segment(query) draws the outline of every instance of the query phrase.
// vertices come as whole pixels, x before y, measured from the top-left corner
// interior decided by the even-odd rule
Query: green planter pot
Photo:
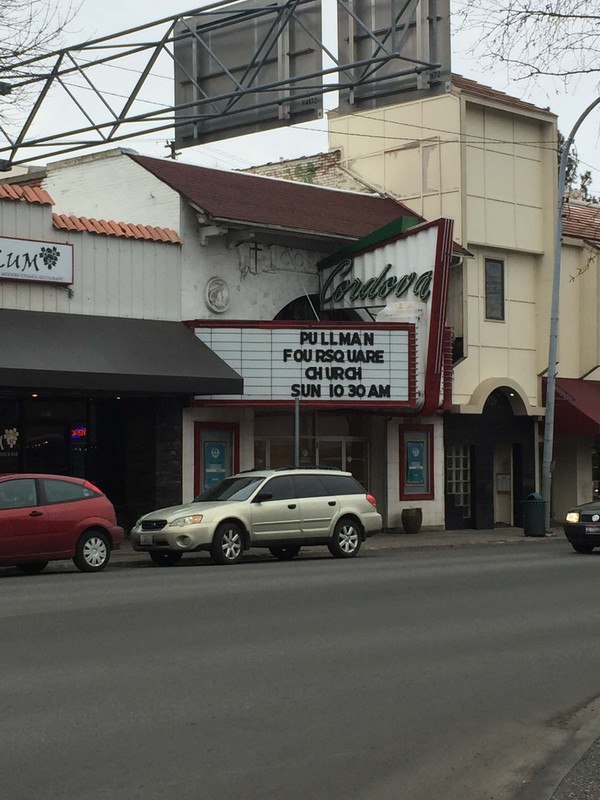
[[[401,521],[405,534],[417,534],[420,530],[422,523],[422,508],[410,508],[408,509],[404,509],[401,513]]]

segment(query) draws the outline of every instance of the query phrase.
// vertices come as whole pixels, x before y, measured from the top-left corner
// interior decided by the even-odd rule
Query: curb
[[[546,764],[534,778],[517,792],[515,800],[551,800],[562,783],[575,768],[594,744],[600,740],[600,716],[596,713],[595,717],[583,723],[579,729],[573,732],[562,746],[554,753],[549,756]],[[599,698],[597,697],[583,709],[579,712],[577,716],[585,716],[593,713]]]
[[[566,544],[566,540],[554,532],[540,537],[525,536],[522,529],[510,529],[508,534],[500,530],[481,531],[477,533],[425,532],[415,534],[393,533],[395,534],[381,533],[369,538],[363,545],[362,553],[385,552],[400,550],[416,550],[453,548],[454,549],[470,546],[503,546],[549,542]],[[110,564],[114,566],[124,566],[145,563],[151,564],[147,553],[133,551],[127,537],[121,549],[113,551]],[[305,547],[306,555],[312,554],[316,555],[323,552],[323,548],[318,546]],[[208,553],[190,553],[189,558],[207,556]],[[267,552],[254,551],[254,556],[268,556]]]

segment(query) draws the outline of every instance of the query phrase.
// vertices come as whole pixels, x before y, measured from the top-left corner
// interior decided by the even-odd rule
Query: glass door
[[[344,443],[345,447],[344,469],[348,471],[366,488],[369,483],[368,462],[369,444],[365,441],[357,441],[349,440]]]
[[[318,466],[329,467],[337,469],[344,469],[344,453],[343,442],[338,440],[334,441],[321,440],[317,442],[317,462]]]

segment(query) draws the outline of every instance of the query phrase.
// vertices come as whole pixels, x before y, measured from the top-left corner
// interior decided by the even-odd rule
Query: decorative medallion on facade
[[[205,301],[208,308],[215,313],[224,313],[229,309],[231,300],[229,287],[225,281],[219,277],[212,277],[207,283],[205,291]]]

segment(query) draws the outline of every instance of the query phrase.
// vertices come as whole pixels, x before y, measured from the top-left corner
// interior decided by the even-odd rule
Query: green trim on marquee
[[[322,260],[318,264],[319,267],[324,267],[341,259],[351,257],[354,253],[371,248],[381,243],[401,235],[411,228],[423,223],[423,220],[415,216],[402,216],[354,242]]]

